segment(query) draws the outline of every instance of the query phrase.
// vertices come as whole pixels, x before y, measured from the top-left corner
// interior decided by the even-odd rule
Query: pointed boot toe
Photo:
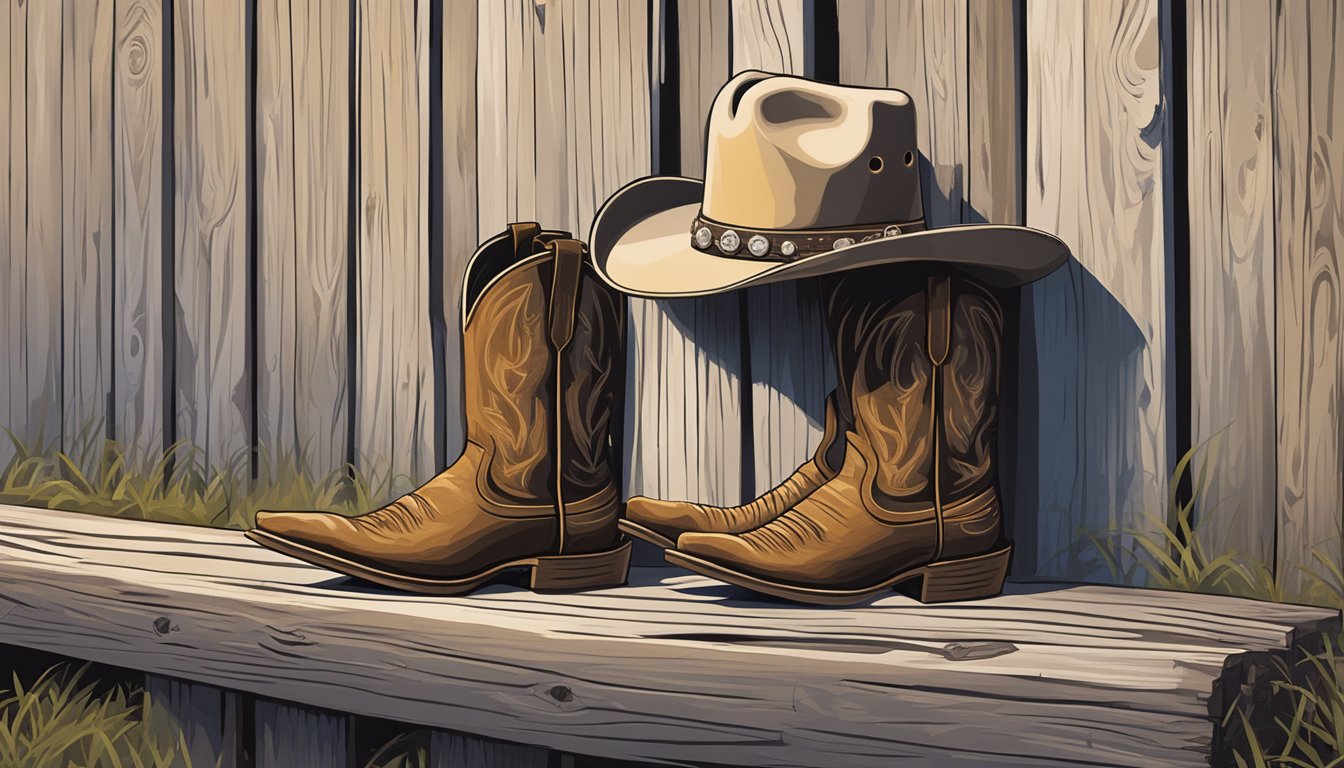
[[[294,556],[293,547],[281,547],[286,542],[308,548],[313,548],[330,552],[342,552],[349,549],[357,533],[350,519],[339,515],[321,512],[259,511],[256,515],[256,527],[247,533],[249,538],[272,549]]]
[[[677,548],[680,552],[704,559],[734,562],[751,559],[751,549],[742,537],[730,534],[699,532],[687,532],[680,535],[677,540]]]
[[[679,535],[686,531],[698,530],[698,526],[703,524],[703,512],[699,505],[689,502],[659,500],[636,495],[626,502],[625,518],[620,521],[620,527],[625,533],[665,549],[674,548]]]
[[[330,513],[310,511],[259,511],[256,515],[256,529],[272,534],[296,539],[321,540],[349,526],[349,519]]]

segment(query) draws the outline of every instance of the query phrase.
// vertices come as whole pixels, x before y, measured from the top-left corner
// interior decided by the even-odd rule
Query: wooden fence
[[[457,285],[475,243],[513,220],[536,219],[584,234],[597,206],[621,184],[651,172],[699,174],[704,116],[714,92],[732,73],[751,67],[909,90],[919,109],[927,214],[934,225],[984,221],[1026,224],[1056,232],[1072,245],[1075,262],[1009,301],[1015,323],[1001,442],[1019,573],[1105,578],[1084,532],[1112,528],[1154,529],[1165,518],[1169,475],[1183,449],[1222,433],[1224,450],[1199,514],[1220,516],[1200,533],[1212,550],[1245,549],[1297,584],[1304,568],[1344,562],[1340,533],[1344,477],[1344,374],[1339,263],[1344,202],[1344,17],[1334,0],[1115,0],[836,0],[502,0],[476,3],[416,0],[0,0],[0,105],[0,231],[5,271],[0,296],[0,420],[21,437],[76,441],[82,426],[150,450],[185,439],[215,463],[257,444],[279,452],[306,450],[319,471],[350,461],[366,471],[422,479],[451,460],[462,446]],[[821,399],[833,384],[814,286],[801,282],[701,300],[631,301],[627,487],[635,492],[732,502],[768,487],[797,466],[819,440]]]

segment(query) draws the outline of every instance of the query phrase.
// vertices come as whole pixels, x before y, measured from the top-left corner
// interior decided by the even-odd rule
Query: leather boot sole
[[[673,549],[666,550],[665,559],[672,564],[756,592],[797,602],[822,605],[853,605],[867,601],[893,589],[898,589],[923,603],[935,603],[988,598],[1000,593],[1006,579],[1013,545],[1009,544],[1002,548],[984,554],[953,560],[945,560],[908,570],[872,586],[855,589],[831,589],[797,586],[752,576],[714,562]]]
[[[647,527],[628,519],[623,518],[618,521],[618,528],[623,532],[663,549],[675,549],[676,544],[674,540]]]
[[[530,588],[535,591],[568,591],[620,586],[626,582],[632,545],[628,540],[611,550],[575,555],[550,555],[521,558],[496,565],[472,575],[453,579],[440,579],[413,576],[384,570],[317,549],[259,529],[252,529],[244,533],[248,538],[270,549],[300,560],[386,587],[427,595],[454,596],[469,593],[492,581],[502,573],[511,569],[526,568],[530,570]]]

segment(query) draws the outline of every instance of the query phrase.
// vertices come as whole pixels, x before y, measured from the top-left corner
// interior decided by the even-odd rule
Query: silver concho
[[[902,234],[902,232],[900,227],[896,225],[890,225],[885,228],[883,232],[883,237],[891,237]]]
[[[779,249],[781,254],[786,257],[791,257],[797,252],[797,245],[792,241],[786,240],[780,244]]]
[[[713,239],[711,230],[707,227],[701,226],[694,232],[694,242],[697,247],[701,249],[708,249],[712,243]]]
[[[854,244],[854,239],[849,237],[842,237],[835,240],[832,245],[834,249],[844,248]]]
[[[720,251],[726,254],[731,254],[737,252],[741,245],[740,237],[734,230],[726,230],[719,236],[718,246]]]
[[[749,251],[753,256],[760,257],[765,256],[769,251],[770,247],[770,243],[764,236],[758,235],[754,235],[748,241],[747,247]]]

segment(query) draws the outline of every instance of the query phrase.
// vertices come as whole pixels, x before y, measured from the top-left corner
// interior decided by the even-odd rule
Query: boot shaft
[[[840,392],[847,395],[855,434],[873,463],[867,494],[877,515],[901,520],[925,510],[942,520],[947,547],[956,551],[967,534],[978,541],[990,535],[997,539],[999,522],[994,455],[998,413],[999,370],[1002,352],[1002,313],[991,291],[960,275],[912,265],[863,269],[831,276],[823,281],[827,318],[834,339]]]
[[[615,419],[623,377],[624,302],[595,276],[580,243],[564,238],[565,233],[539,230],[535,225],[513,225],[510,231],[483,244],[466,272],[463,295],[464,392],[468,441],[480,447],[488,463],[484,477],[501,501],[527,506],[584,499],[615,486],[617,475],[609,432]]]

